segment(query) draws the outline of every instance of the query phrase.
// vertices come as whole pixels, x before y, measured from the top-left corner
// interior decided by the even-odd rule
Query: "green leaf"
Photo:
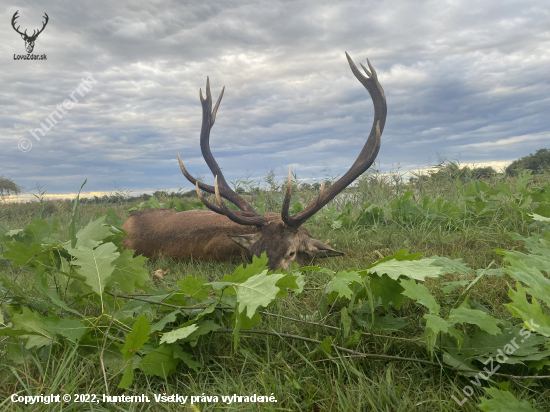
[[[514,317],[523,319],[527,327],[534,327],[537,332],[547,337],[550,337],[550,317],[541,306],[537,299],[532,299],[532,303],[528,303],[526,295],[526,289],[517,281],[516,286],[517,292],[510,288],[508,293],[513,303],[505,304],[506,305]]]
[[[61,318],[51,316],[43,319],[45,327],[49,331],[64,337],[74,343],[78,342],[81,338],[83,334],[87,331],[87,327],[79,321],[75,319],[65,318]]]
[[[276,297],[284,297],[288,296],[287,289],[294,290],[301,294],[301,289],[303,289],[303,284],[302,287],[297,283],[303,280],[304,276],[300,274],[296,275],[286,275],[277,282],[276,285],[280,290]]]
[[[196,324],[195,325],[199,327],[181,341],[187,342],[193,347],[195,347],[200,336],[202,336],[210,333],[221,328],[221,326],[210,320],[206,320]]]
[[[167,323],[171,323],[176,321],[176,315],[181,313],[181,311],[180,310],[176,310],[172,312],[165,316],[151,327],[150,333],[160,331],[164,328]]]
[[[50,289],[47,283],[47,277],[43,270],[42,271],[40,268],[35,271],[35,286],[38,291],[44,295],[49,297],[53,303],[64,310],[72,313],[78,316],[82,316],[79,312],[69,307],[59,296],[55,291]]]
[[[330,337],[326,337],[320,345],[323,350],[330,355],[331,355],[332,347],[332,338]]]
[[[396,280],[401,276],[405,276],[411,279],[423,280],[428,277],[438,277],[443,273],[443,269],[441,267],[433,266],[434,259],[421,259],[423,260],[406,261],[390,260],[377,265],[371,269],[369,269],[369,273],[376,272],[379,276],[386,274],[391,278]]]
[[[201,369],[202,365],[194,360],[194,357],[190,354],[184,351],[181,345],[174,345],[174,349],[173,354],[174,358],[180,359],[181,360],[185,363],[188,368],[192,369],[196,372],[198,373],[200,367]]]
[[[468,285],[470,282],[467,280],[461,280],[459,281],[443,282],[439,285],[443,286],[442,290],[445,294],[449,294],[453,292],[455,288]]]
[[[531,295],[542,300],[550,307],[550,280],[545,277],[537,268],[528,266],[522,261],[516,261],[515,259],[507,258],[511,264],[511,266],[505,269],[505,272],[516,280],[522,282],[531,287],[526,291]],[[546,262],[545,269],[550,268],[550,260]]]
[[[448,274],[457,273],[461,275],[470,275],[474,270],[463,262],[463,258],[454,259],[450,259],[446,257],[433,256],[429,259],[433,259],[432,266],[441,267],[442,269],[442,274]]]
[[[134,362],[130,361],[126,368],[118,387],[119,388],[123,389],[124,388],[129,388],[132,383],[134,374],[133,371],[133,363]]]
[[[420,259],[423,253],[419,253],[407,254],[410,249],[402,249],[402,250],[381,259],[366,268],[368,269],[372,268],[382,263],[387,262],[392,260],[403,261],[415,261]]]
[[[412,299],[425,306],[429,309],[430,314],[439,314],[440,309],[440,305],[436,302],[435,298],[431,295],[428,289],[422,284],[418,284],[412,279],[408,280],[402,279],[399,282],[401,286],[405,289],[402,294]]]
[[[76,235],[77,243],[76,242],[77,248],[89,248],[94,247],[100,244],[104,239],[112,234],[110,230],[110,225],[105,224],[106,215],[104,215],[94,221],[92,221],[85,227],[79,230]]]
[[[540,214],[534,213],[528,214],[533,220],[538,221],[546,222],[550,222],[550,217],[546,217],[550,215],[550,205],[546,204],[544,205],[540,205],[533,211],[535,212],[542,213]]]
[[[422,317],[427,320],[426,327],[430,329],[434,334],[438,334],[440,332],[447,333],[449,329],[453,324],[444,319],[437,315],[426,314]]]
[[[451,309],[448,319],[451,323],[465,323],[477,325],[483,330],[493,335],[501,333],[501,329],[497,325],[500,321],[480,310],[474,310],[463,307]]]
[[[21,365],[25,363],[25,357],[23,351],[22,345],[8,344],[6,349],[5,356],[8,359],[17,364]]]
[[[275,298],[279,292],[279,288],[275,284],[285,275],[281,274],[273,274],[267,277],[267,269],[260,274],[250,277],[245,283],[236,284],[237,292],[237,311],[242,312],[247,311],[247,315],[250,319],[255,313],[256,309],[260,306],[268,306]]]
[[[93,291],[101,297],[101,301],[103,304],[103,299],[102,295],[107,281],[112,274],[115,268],[114,261],[118,258],[119,254],[115,245],[111,243],[106,243],[94,249],[90,247],[80,247],[75,249],[69,248],[68,252],[77,259],[72,264],[80,266],[76,271],[92,289]]]
[[[190,296],[200,300],[205,299],[209,294],[211,288],[208,286],[204,286],[205,279],[201,277],[196,277],[188,275],[184,280],[177,282],[182,292]]]
[[[330,280],[327,284],[325,288],[325,292],[327,295],[333,293],[331,292],[336,292],[338,297],[343,297],[349,299],[351,299],[353,292],[348,285],[350,283],[344,279],[334,277],[331,281]]]
[[[505,269],[512,269],[514,266],[516,271],[519,271],[525,267],[537,269],[540,271],[546,271],[550,264],[550,248],[542,253],[535,253],[525,254],[521,252],[515,251],[509,251],[497,250],[497,253],[505,255],[504,261],[513,266]]]
[[[504,328],[501,334],[493,335],[478,328],[471,339],[467,334],[463,334],[463,345],[460,347],[450,341],[443,340],[442,346],[451,356],[462,360],[473,357],[478,361],[486,364],[491,357],[499,363],[512,364],[524,364],[524,362],[536,359],[540,359],[548,355],[540,351],[539,346],[546,341],[545,337],[531,333],[528,329],[516,326]]]
[[[13,324],[13,329],[17,331],[18,330],[29,332],[28,339],[25,346],[28,349],[36,346],[37,349],[53,343],[54,336],[47,328],[43,321],[43,318],[26,307],[22,307],[22,314],[16,314],[10,319]]]
[[[198,329],[198,325],[194,324],[193,325],[181,327],[170,332],[164,333],[160,341],[161,344],[166,343],[173,343],[177,341],[185,338]]]
[[[31,221],[31,223],[26,227],[24,231],[27,236],[33,241],[39,243],[46,243],[41,241],[52,233],[52,228],[47,222],[41,219],[36,219]]]
[[[529,363],[528,368],[530,369],[534,368],[538,370],[539,371],[543,370],[546,367],[550,367],[550,359],[543,359],[541,360],[533,361]]]
[[[353,293],[351,288],[349,286],[350,283],[355,283],[362,284],[365,282],[358,272],[352,270],[346,271],[341,271],[335,274],[331,270],[327,269],[321,269],[320,272],[329,273],[332,277],[331,281],[328,282],[325,288],[325,293],[330,295],[333,291],[337,293],[337,297],[344,297],[350,299]]]
[[[253,262],[245,267],[242,265],[236,268],[232,275],[224,275],[220,282],[238,283],[242,283],[254,276],[264,271],[267,267],[267,263],[268,259],[265,251],[260,258],[253,256]],[[229,290],[228,290],[223,293],[235,293]]]
[[[370,275],[370,286],[372,293],[376,300],[380,299],[385,310],[389,310],[390,302],[398,310],[401,306],[404,296],[402,293],[404,289],[397,280],[392,279],[386,274],[379,276],[375,274]]]
[[[136,288],[144,289],[145,282],[149,281],[149,271],[143,267],[148,258],[140,255],[133,258],[134,250],[124,250],[113,262],[115,267],[111,276],[105,286],[111,286],[114,282],[118,283],[120,289],[127,293],[135,293]]]
[[[6,276],[2,275],[0,275],[0,285],[2,288],[4,293],[7,293],[8,289],[12,292],[11,293],[16,295],[26,300],[30,300],[28,296],[24,290],[15,282],[10,278]]]
[[[179,359],[173,357],[174,345],[169,345],[167,346],[162,346],[151,352],[141,359],[139,366],[142,371],[151,376],[158,376],[164,379],[171,373],[174,372],[179,361]]]
[[[530,403],[526,401],[520,401],[515,398],[513,394],[507,391],[502,391],[496,388],[483,388],[493,399],[488,399],[484,397],[481,397],[481,402],[476,406],[483,411],[490,412],[537,412],[539,410],[532,407]]]
[[[129,360],[132,356],[142,348],[144,343],[149,339],[148,335],[151,331],[151,327],[147,318],[143,313],[134,324],[130,333],[126,337],[125,344],[121,351],[124,356],[124,360]]]
[[[42,250],[41,244],[37,243],[32,243],[28,249],[23,243],[13,241],[15,242],[3,242],[10,250],[3,252],[3,257],[6,259],[14,259],[13,264],[17,266],[22,266],[29,262],[34,256],[39,254]]]

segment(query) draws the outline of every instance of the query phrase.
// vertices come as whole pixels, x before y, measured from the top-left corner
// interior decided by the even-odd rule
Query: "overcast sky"
[[[211,149],[227,179],[261,178],[272,168],[282,177],[291,164],[301,178],[322,177],[326,165],[333,175],[344,173],[358,155],[372,126],[373,107],[368,93],[352,74],[344,54],[346,50],[358,66],[368,58],[376,70],[387,99],[388,116],[377,161],[384,172],[400,165],[402,171],[424,169],[437,162],[437,154],[464,162],[498,167],[550,145],[550,1],[406,1],[179,1],[5,1],[0,5],[0,59],[0,174],[32,190],[38,182],[50,194],[74,193],[87,178],[86,192],[115,190],[115,185],[137,192],[192,187],[181,174],[177,162],[178,150],[191,175],[203,173],[208,183],[214,181],[200,153],[199,136],[202,115],[199,93],[209,75],[214,102],[224,85],[226,89],[211,135]],[[19,31],[41,29],[45,12],[50,19],[36,41],[33,54],[47,56],[47,61],[14,60],[14,56],[26,55],[25,42],[10,24],[17,9]],[[45,119],[72,94],[78,100],[56,123],[39,141],[28,131],[50,126]],[[89,75],[96,81],[82,96],[74,91]]]

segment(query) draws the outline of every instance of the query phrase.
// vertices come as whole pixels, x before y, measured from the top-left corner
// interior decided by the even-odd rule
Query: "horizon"
[[[115,186],[114,189],[106,191],[87,191],[85,185],[80,194],[81,199],[114,195],[118,193],[127,193],[124,197],[139,197],[145,194],[152,195],[158,191],[165,192],[169,194],[181,192],[181,194],[189,192],[194,192],[195,188],[188,188],[184,191],[182,187],[165,189],[157,188],[152,190],[140,192],[129,191],[125,188]],[[25,189],[26,193],[22,193],[18,195],[11,195],[5,199],[5,203],[24,203],[37,200],[38,188],[35,187],[31,189]],[[74,200],[78,194],[78,191],[67,193],[47,193],[47,188],[41,186],[39,190],[45,190],[43,197],[47,200]],[[486,167],[493,167],[498,174],[503,173],[506,166],[512,162],[490,162],[485,164],[475,164],[459,163],[460,167],[468,167],[472,168],[477,167],[481,168]],[[432,167],[403,172],[403,177],[407,180],[415,176],[411,173],[421,173],[425,174],[429,171],[435,169],[435,165]],[[296,176],[301,183],[321,183],[324,178],[303,178]],[[286,181],[287,174],[283,173],[280,175],[276,175],[277,181],[280,182]],[[378,174],[382,176],[388,176],[390,172],[395,172],[400,170],[396,168],[382,173]],[[265,184],[257,187],[264,188],[267,186],[264,179],[261,176],[259,181]],[[348,187],[355,187],[356,180]],[[37,193],[31,193],[31,190],[37,191]],[[229,181],[230,186],[234,187]]]

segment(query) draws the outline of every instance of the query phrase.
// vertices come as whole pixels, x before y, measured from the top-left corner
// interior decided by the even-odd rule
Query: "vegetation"
[[[305,224],[314,236],[347,253],[345,257],[317,261],[307,268],[267,272],[265,256],[243,266],[242,262],[150,261],[121,249],[121,225],[130,210],[165,207],[181,211],[201,206],[196,197],[170,196],[161,192],[130,205],[119,198],[114,204],[55,201],[47,214],[39,198],[32,204],[3,204],[0,210],[0,303],[0,409],[28,411],[29,405],[11,402],[10,395],[71,394],[72,402],[65,402],[64,410],[81,410],[82,406],[74,401],[75,394],[96,394],[98,398],[81,399],[89,410],[171,410],[408,411],[550,411],[550,278],[550,173],[521,172],[515,177],[463,172],[459,166],[442,165],[437,172],[406,183],[397,171],[384,176],[373,168]],[[268,175],[265,190],[249,180],[232,182],[259,211],[280,211],[284,185]],[[292,207],[296,213],[318,193],[294,175]],[[104,395],[147,395],[152,402],[111,403],[101,400]],[[59,403],[33,404],[33,410],[59,410]]]
[[[0,202],[4,201],[8,198],[13,195],[17,195],[21,193],[23,189],[23,187],[15,183],[12,179],[0,176]]]
[[[506,173],[512,176],[517,176],[517,174],[523,170],[530,170],[534,173],[541,173],[544,171],[550,171],[550,149],[541,148],[534,154],[529,155],[514,161],[506,168]]]

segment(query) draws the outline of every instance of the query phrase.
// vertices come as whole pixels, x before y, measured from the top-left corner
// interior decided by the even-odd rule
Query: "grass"
[[[119,411],[212,411],[216,410],[337,411],[474,411],[484,391],[453,371],[413,362],[391,362],[353,357],[333,350],[331,356],[315,344],[276,336],[244,334],[238,349],[234,351],[232,334],[213,333],[203,337],[192,351],[203,366],[198,373],[181,368],[167,379],[153,378],[137,371],[132,389],[123,391],[115,389],[119,380],[116,365],[109,369],[111,394],[148,395],[152,403],[66,403],[62,410]],[[311,220],[305,225],[314,237],[323,241],[330,239],[331,246],[346,253],[345,257],[322,260],[316,263],[334,270],[365,267],[382,257],[408,247],[411,253],[422,252],[427,257],[434,255],[463,259],[472,269],[485,268],[494,261],[494,267],[501,267],[501,257],[493,249],[521,249],[521,244],[508,236],[509,231],[527,235],[531,229],[504,200],[491,218],[448,222],[436,218],[427,218],[404,221],[392,218],[381,224],[333,229],[322,220]],[[54,345],[26,355],[18,364],[0,355],[0,411],[61,411],[59,403],[26,405],[10,401],[11,394],[27,395],[48,394],[96,394],[101,397],[105,391],[97,357],[90,357],[77,345],[61,347]],[[391,202],[411,188],[417,201],[427,196],[457,203],[461,197],[453,179],[426,180],[412,187],[400,181],[396,173],[386,177],[374,171],[361,177],[356,188],[340,195],[332,204],[340,211],[349,200],[354,217],[368,201],[391,215]],[[422,359],[430,359],[423,345],[394,337],[415,338],[423,332],[421,317],[425,312],[421,306],[406,301],[400,310],[392,310],[394,315],[408,318],[408,327],[388,337],[364,336],[352,348],[356,351]],[[280,299],[266,311],[273,314],[339,327],[339,311],[332,307],[322,319],[319,310],[323,288],[330,276],[319,273],[308,278],[305,292],[299,299],[294,296]],[[42,201],[25,204],[0,204],[0,228],[4,230],[23,228],[33,219],[59,219],[60,233],[66,233],[72,210],[70,201]],[[151,282],[156,288],[171,289],[187,275],[199,275],[212,282],[233,271],[238,262],[204,262],[161,259],[147,263],[148,270],[171,269],[164,279],[152,278]],[[513,320],[502,304],[509,301],[507,293],[509,278],[491,276],[483,279],[473,288],[471,298],[486,307],[492,315],[503,320]],[[341,345],[346,343],[340,332],[275,316],[263,315],[262,329],[323,340],[328,335]],[[550,410],[550,386],[547,380],[534,381],[510,381],[509,385],[518,399],[532,401],[540,411]],[[103,214],[112,207],[119,217],[125,217],[129,204],[83,204],[78,223],[83,226],[97,213]],[[153,394],[189,396],[217,395],[219,403],[154,403]],[[462,279],[458,273],[425,281],[433,295],[441,299],[457,300],[462,288],[446,296],[441,290],[441,282]],[[223,403],[221,395],[274,395],[278,403]],[[280,196],[280,184],[264,196],[264,210],[278,211],[275,197]],[[0,260],[0,273],[13,279],[17,270],[8,261]],[[452,398],[464,399],[463,388],[469,385],[474,388],[474,395],[460,407]],[[24,270],[17,282],[31,290],[34,279]],[[506,365],[505,373],[530,374],[526,367]],[[297,188],[296,195],[306,203],[317,195],[312,191],[301,191]],[[549,173],[536,177],[535,185],[549,184]],[[0,346],[4,352],[13,344],[2,338],[6,344]],[[256,194],[247,197],[253,204],[259,200]],[[487,179],[488,185],[496,185],[497,178]],[[434,362],[441,362],[436,352]]]

